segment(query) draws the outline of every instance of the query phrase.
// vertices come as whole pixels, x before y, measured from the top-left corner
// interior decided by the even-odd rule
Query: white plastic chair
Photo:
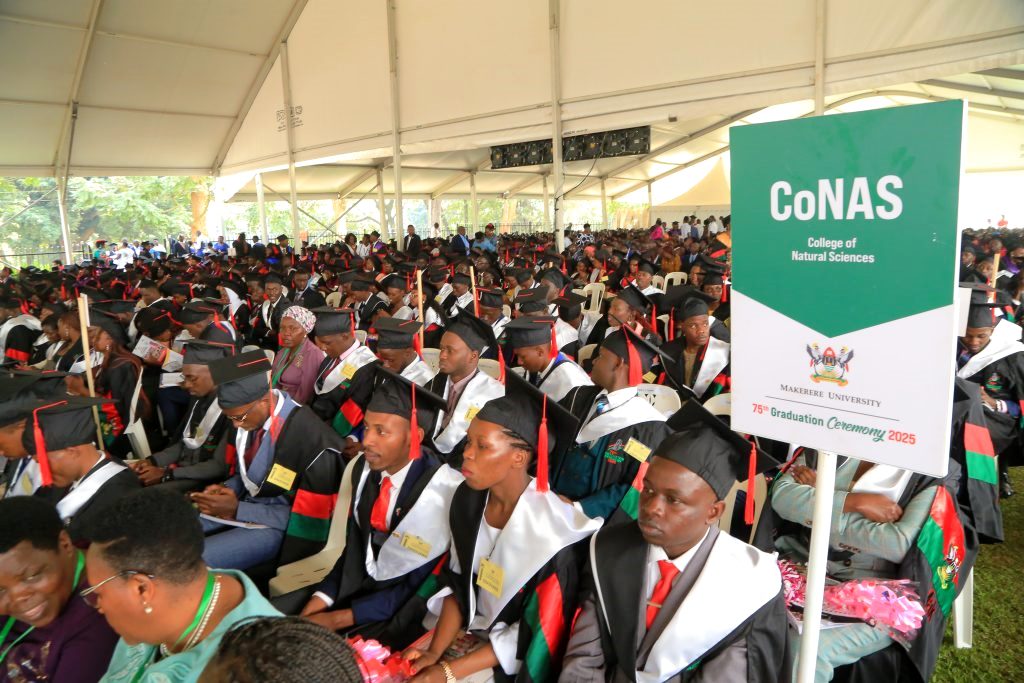
[[[602,283],[590,283],[583,288],[583,294],[589,298],[584,310],[594,312],[599,312],[605,296],[606,286]]]
[[[365,344],[367,336],[367,332],[364,330],[356,330],[355,335],[359,342]]]
[[[759,474],[755,477],[754,488],[754,498],[755,502],[754,523],[749,538],[739,539],[749,543],[754,538],[760,518],[761,512],[767,499],[767,483],[763,474]],[[719,529],[726,533],[731,533],[731,527],[738,491],[742,490],[746,491],[747,484],[745,479],[744,481],[735,483],[725,499],[725,508],[719,522]]]
[[[665,277],[661,275],[654,275],[652,279],[652,285],[655,287],[664,291],[666,286]]]
[[[276,354],[273,350],[269,349],[265,349],[264,352],[271,364],[272,365],[275,360]]]
[[[688,280],[688,275],[686,272],[676,271],[666,275],[664,279],[665,288],[680,284],[686,284]]]
[[[333,567],[345,548],[348,512],[353,494],[351,479],[352,470],[356,459],[352,459],[345,468],[325,546],[318,553],[278,568],[276,576],[268,583],[271,597],[279,596],[301,588],[319,583]]]
[[[713,414],[718,416],[727,415],[731,415],[731,393],[725,393],[714,396],[704,403],[704,408]]]
[[[511,307],[507,304],[503,304],[502,309],[504,317],[511,319],[512,311]]]
[[[973,647],[973,598],[974,576],[975,567],[968,575],[960,592],[953,604],[952,613],[955,647],[961,649]]]
[[[342,294],[339,290],[339,292],[332,292],[326,296],[326,305],[335,308],[339,307],[341,303],[342,299]]]
[[[597,347],[597,344],[587,344],[579,349],[578,353],[577,364],[583,364],[587,360],[589,360],[593,355]]]
[[[496,380],[499,378],[500,366],[497,360],[487,359],[480,359],[478,362],[478,368]]]
[[[439,358],[440,350],[436,348],[424,348],[422,351],[422,357],[435,374],[439,371]]]
[[[669,417],[681,408],[681,401],[677,392],[670,387],[656,384],[641,383],[637,388],[638,395],[646,400],[665,417]]]

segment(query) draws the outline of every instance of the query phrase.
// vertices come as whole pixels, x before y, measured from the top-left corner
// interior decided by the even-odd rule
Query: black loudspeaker
[[[650,126],[643,126],[634,128],[564,137],[563,142],[563,158],[564,162],[645,154],[650,152]],[[552,143],[550,139],[491,147],[491,165],[493,169],[549,164],[553,161]]]

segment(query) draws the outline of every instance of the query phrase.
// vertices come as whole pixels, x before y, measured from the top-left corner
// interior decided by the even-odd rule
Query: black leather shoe
[[[1012,497],[1015,492],[1008,475],[1005,471],[1000,474],[1000,499],[1006,499]]]

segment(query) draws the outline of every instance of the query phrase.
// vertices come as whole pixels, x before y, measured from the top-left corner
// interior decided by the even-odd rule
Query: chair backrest
[[[652,279],[652,285],[659,289],[664,290],[666,285],[666,281],[664,276],[660,275],[654,275]]]
[[[597,344],[587,344],[579,349],[577,356],[577,363],[581,364],[592,357],[597,347]]]
[[[755,503],[754,514],[754,523],[748,538],[739,538],[745,542],[750,542],[754,537],[767,497],[767,482],[763,474],[758,474],[754,481],[754,499]],[[719,529],[731,535],[731,527],[736,507],[737,495],[740,490],[747,492],[747,482],[745,481],[735,483],[725,499],[725,508],[719,522]]]
[[[731,393],[719,394],[707,400],[703,407],[716,416],[731,415]]]
[[[606,288],[603,283],[589,283],[583,289],[583,295],[589,297],[584,309],[592,312],[599,312],[604,299]]]
[[[367,332],[364,330],[356,330],[355,335],[360,342],[361,343],[365,344],[367,336]]]
[[[507,304],[503,304],[502,309],[503,315],[507,318],[511,319],[512,312],[511,307]]]
[[[276,354],[273,350],[269,349],[265,349],[264,352],[271,364],[275,361]]]
[[[666,275],[664,279],[665,288],[680,284],[685,284],[688,280],[688,275],[686,272],[676,271]]]
[[[480,359],[478,362],[478,368],[485,373],[497,380],[499,378],[500,366],[497,360],[487,359]]]
[[[435,374],[439,371],[439,358],[440,350],[436,348],[422,348],[422,355],[423,359]]]
[[[638,396],[645,399],[657,410],[663,415],[667,417],[672,415],[681,408],[681,401],[677,392],[668,386],[644,383],[637,386]]]
[[[326,305],[335,308],[339,307],[341,303],[342,299],[342,292],[332,292],[326,296]]]

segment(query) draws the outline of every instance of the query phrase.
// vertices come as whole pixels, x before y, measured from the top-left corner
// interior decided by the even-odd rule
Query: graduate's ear
[[[717,525],[719,521],[724,513],[726,505],[724,501],[716,501],[708,510],[708,514],[705,521],[706,521],[708,527]]]

